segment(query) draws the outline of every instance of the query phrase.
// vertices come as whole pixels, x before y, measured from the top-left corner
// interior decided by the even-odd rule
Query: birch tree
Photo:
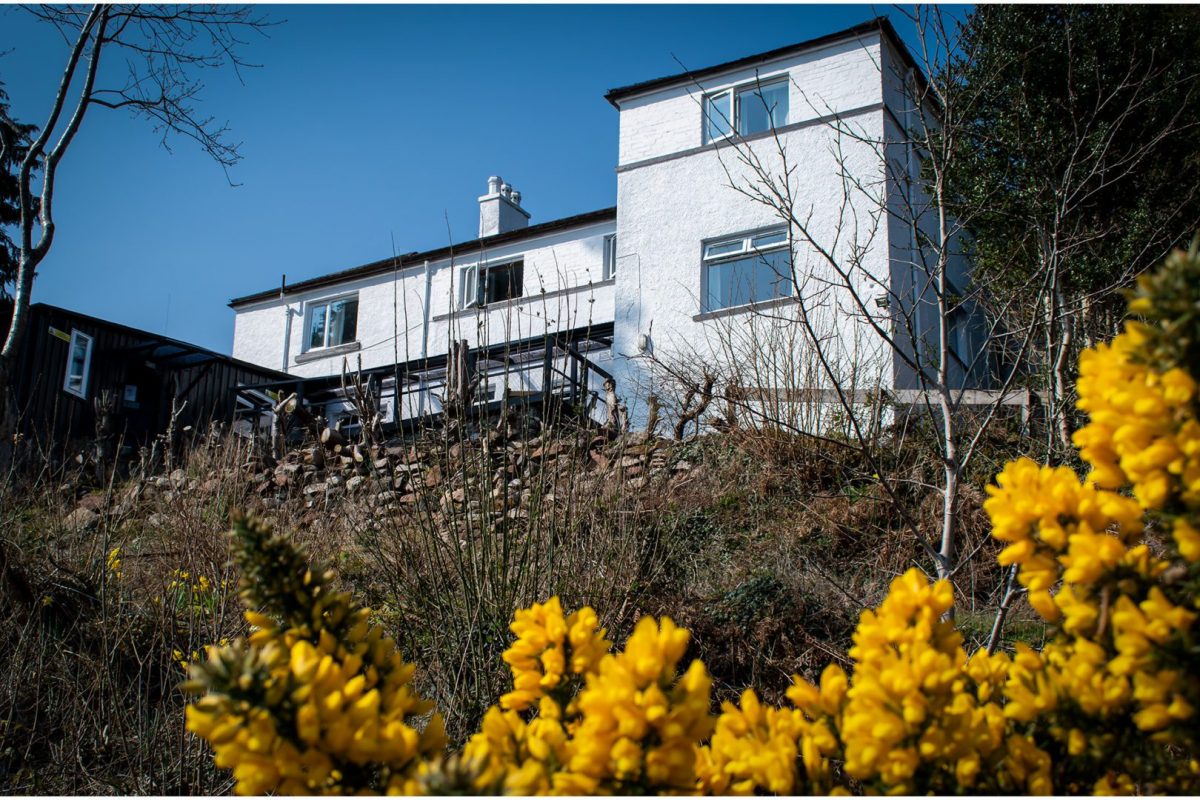
[[[769,209],[786,224],[791,240],[790,276],[794,302],[754,314],[793,322],[805,332],[805,343],[824,379],[823,402],[841,411],[851,441],[939,578],[953,578],[967,555],[960,552],[958,516],[964,473],[988,430],[1011,398],[1033,333],[1004,327],[1013,303],[1036,301],[1049,291],[1043,281],[1027,280],[1022,295],[997,296],[966,264],[974,210],[952,196],[962,122],[989,87],[964,81],[960,65],[971,62],[957,22],[936,6],[901,11],[919,43],[914,62],[883,58],[878,65],[884,87],[895,87],[900,106],[884,111],[882,127],[859,116],[845,116],[797,84],[811,117],[825,120],[830,166],[796,158],[782,133],[748,143],[735,137],[717,151],[730,190]],[[869,403],[872,395],[847,382],[858,371],[843,356],[844,343],[830,332],[830,320],[850,319],[870,333],[887,364],[895,363],[901,413],[924,421],[934,440],[942,503],[940,523],[934,531],[920,517],[905,484],[909,479],[888,469]],[[841,185],[840,197],[833,208],[805,194],[805,175],[832,167]],[[886,275],[875,270],[881,249],[890,267]],[[975,345],[962,347],[965,331],[974,331]]]
[[[16,260],[12,314],[0,353],[0,470],[11,464],[17,417],[12,371],[24,336],[34,279],[38,269],[50,251],[56,235],[55,200],[59,166],[93,108],[123,110],[152,124],[167,149],[179,137],[193,142],[227,172],[241,157],[226,124],[199,111],[203,72],[227,67],[237,72],[251,65],[240,55],[249,34],[262,34],[270,22],[251,6],[96,5],[91,7],[32,5],[24,10],[56,30],[68,45],[66,60],[46,117],[40,120],[16,164]],[[4,163],[19,127],[5,116],[0,122],[10,134],[0,137],[0,163]]]

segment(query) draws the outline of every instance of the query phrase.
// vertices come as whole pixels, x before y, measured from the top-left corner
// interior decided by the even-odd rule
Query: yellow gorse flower
[[[121,549],[119,546],[113,548],[108,554],[106,558],[106,566],[109,572],[119,579],[122,577],[122,570]]]
[[[742,694],[739,706],[725,702],[710,744],[701,748],[696,760],[696,769],[700,787],[705,793],[749,795],[760,789],[777,794],[792,794],[796,784],[796,761],[800,754],[800,743],[808,724],[799,710],[763,707],[753,689],[747,689]]]
[[[660,623],[646,616],[636,626],[622,653],[603,656],[578,699],[581,720],[568,749],[570,757],[567,769],[574,778],[562,785],[564,790],[574,792],[618,788],[625,790],[688,790],[695,786],[695,747],[711,733],[713,722],[709,714],[711,681],[702,663],[694,660],[681,674],[677,668],[686,650],[691,635],[664,616]]]
[[[414,693],[411,684],[414,667],[402,661],[393,641],[344,593],[330,588],[331,574],[312,571],[296,549],[255,521],[238,517],[233,524],[237,540],[236,556],[243,571],[241,595],[248,606],[265,609],[246,612],[247,621],[257,630],[225,647],[210,646],[207,661],[192,665],[187,690],[204,695],[187,709],[187,728],[208,741],[214,750],[217,765],[232,769],[240,794],[284,793],[295,794],[370,791],[412,792],[422,761],[440,753],[445,744],[441,718],[435,713],[421,729],[417,721],[433,707]]]
[[[1200,696],[1194,643],[1198,578],[1188,565],[1200,559],[1195,513],[1200,505],[1200,427],[1197,422],[1196,360],[1197,325],[1193,310],[1200,302],[1200,253],[1193,251],[1173,254],[1164,271],[1142,279],[1130,308],[1148,321],[1130,321],[1114,341],[1085,351],[1080,358],[1079,406],[1090,418],[1074,439],[1090,469],[1086,484],[1067,469],[1040,467],[1027,460],[1012,463],[1001,473],[986,505],[996,537],[1011,544],[1001,554],[1001,563],[1017,563],[1032,604],[1046,620],[1057,623],[1055,634],[1039,654],[1021,645],[1005,680],[1005,716],[1034,730],[1032,742],[1044,750],[1063,747],[1068,756],[1089,756],[1109,771],[1091,784],[1070,783],[1070,791],[1127,792],[1136,788],[1133,776],[1176,790],[1195,786],[1193,772],[1176,770],[1160,750],[1131,747],[1128,742],[1173,743],[1191,752],[1195,746],[1194,707]],[[1141,541],[1149,517],[1161,521],[1181,561],[1176,567]],[[1131,739],[1108,733],[1089,737],[1087,730],[1127,730]]]
[[[993,536],[1009,545],[997,556],[1000,565],[1020,564],[1020,581],[1029,591],[1030,604],[1048,621],[1057,620],[1060,612],[1050,598],[1050,589],[1060,580],[1064,566],[1076,577],[1086,579],[1119,562],[1125,551],[1124,541],[1139,538],[1141,530],[1136,524],[1142,512],[1135,502],[1114,492],[1101,490],[1080,481],[1071,469],[1044,467],[1024,457],[1009,464],[997,477],[995,486],[986,487],[989,495],[983,506],[993,523]],[[1108,535],[1111,527],[1123,536]]]
[[[1193,508],[1200,500],[1200,425],[1191,413],[1196,394],[1196,383],[1186,371],[1177,367],[1161,372],[1138,359],[1147,336],[1144,324],[1131,323],[1111,344],[1103,344],[1081,354],[1078,379],[1079,409],[1088,413],[1091,421],[1073,436],[1083,458],[1093,467],[1088,479],[1104,488],[1132,487],[1133,494],[1145,509],[1161,509],[1172,494],[1178,493]]]
[[[973,696],[967,691],[966,656],[953,623],[940,619],[954,603],[950,583],[942,581],[932,585],[915,568],[895,580],[885,600],[876,611],[863,611],[850,653],[856,664],[839,725],[845,750],[845,770],[850,776],[862,781],[879,781],[883,787],[902,793],[913,793],[912,777],[924,762],[937,762],[954,767],[960,787],[971,788],[980,769],[980,744],[989,752],[997,746],[987,735],[985,718],[978,713]]]
[[[469,740],[463,751],[464,759],[478,767],[478,775],[472,788],[481,793],[499,792],[523,795],[550,793],[555,785],[555,774],[567,759],[567,733],[563,725],[559,705],[549,698],[542,698],[538,716],[527,723],[516,711],[505,711],[493,706],[485,714],[480,731]]]
[[[582,676],[595,670],[601,658],[611,647],[593,609],[586,607],[565,617],[558,597],[553,597],[543,604],[536,603],[528,609],[518,610],[510,627],[518,639],[503,653],[503,659],[512,668],[514,689],[500,698],[501,708],[518,711],[529,708],[545,695],[561,688],[572,694],[571,687],[564,686],[564,676]]]

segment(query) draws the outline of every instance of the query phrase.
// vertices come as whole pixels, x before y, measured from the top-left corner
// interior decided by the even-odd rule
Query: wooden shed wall
[[[187,403],[179,424],[200,427],[214,419],[230,420],[234,410],[234,390],[239,384],[258,383],[279,377],[270,370],[259,371],[218,356],[198,365],[174,367],[153,362],[146,348],[162,342],[152,335],[110,325],[57,308],[34,305],[30,311],[30,322],[15,378],[23,432],[48,444],[93,437],[95,428],[93,401],[104,390],[113,391],[118,399],[117,434],[129,444],[139,444],[164,431],[169,421],[172,395],[177,388]],[[86,401],[63,390],[70,344],[51,334],[52,327],[69,335],[75,329],[94,338]],[[126,384],[140,384],[137,408],[126,407],[122,400]]]

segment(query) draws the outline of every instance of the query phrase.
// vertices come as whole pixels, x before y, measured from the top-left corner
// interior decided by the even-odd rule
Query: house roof
[[[616,206],[550,221],[525,228],[445,246],[422,252],[413,252],[372,262],[359,266],[287,285],[281,290],[285,295],[333,285],[347,281],[393,271],[399,263],[406,268],[427,260],[433,261],[458,253],[507,244],[546,234],[614,219],[616,215]],[[235,308],[247,304],[279,297],[281,289],[276,288],[232,299],[228,305]]]
[[[682,83],[691,83],[729,71],[757,65],[843,40],[855,38],[876,31],[890,39],[907,65],[917,72],[921,81],[924,77],[908,50],[887,18],[881,16],[846,29],[815,38],[697,70],[689,71],[640,82],[609,90],[604,97],[614,106],[619,108],[619,101],[632,96]]]
[[[45,303],[33,303],[30,310],[39,310],[52,314],[65,315],[99,327],[103,327],[145,340],[144,345],[138,345],[136,349],[144,352],[147,359],[159,362],[166,367],[184,368],[211,361],[220,361],[268,377],[273,376],[280,379],[288,377],[286,373],[240,360],[197,345],[129,326],[84,314],[73,310]]]

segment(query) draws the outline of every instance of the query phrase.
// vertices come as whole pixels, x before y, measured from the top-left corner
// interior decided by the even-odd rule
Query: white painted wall
[[[701,313],[702,247],[706,240],[784,223],[778,212],[730,188],[754,186],[756,178],[731,147],[701,147],[701,93],[755,79],[753,69],[706,80],[702,86],[673,87],[620,104],[621,163],[618,169],[618,250],[623,266],[617,283],[614,354],[616,372],[635,421],[644,419],[645,397],[663,391],[647,358],[638,351],[639,336],[650,336],[656,359],[744,370],[763,387],[795,385],[794,373],[805,369],[807,355],[792,348],[770,369],[750,368],[746,360],[763,356],[766,342],[787,340],[797,325],[794,304],[775,307],[768,318],[748,310],[712,317]],[[746,143],[756,158],[772,175],[781,175],[787,162],[796,217],[805,220],[811,237],[840,263],[856,262],[855,279],[859,294],[868,299],[885,293],[890,271],[887,221],[880,212],[886,193],[885,171],[878,144],[884,136],[879,36],[872,35],[782,60],[758,71],[761,79],[787,72],[791,85],[788,125],[779,135],[779,144],[770,136]],[[833,287],[840,280],[816,248],[799,239],[792,245],[800,293],[836,367],[844,376],[856,371],[862,390],[892,386],[892,355],[863,320],[864,312]],[[847,137],[819,118],[835,112],[855,135]],[[838,173],[843,164],[856,181],[846,204],[847,188]],[[865,311],[887,325],[887,311],[872,306]],[[820,376],[809,368],[810,385]]]
[[[889,238],[892,250],[892,291],[899,305],[914,312],[912,333],[903,325],[896,338],[910,359],[923,365],[927,375],[932,376],[939,360],[940,314],[931,278],[935,276],[939,247],[919,249],[911,220],[916,216],[925,240],[938,243],[941,236],[937,211],[920,179],[920,153],[911,143],[922,138],[925,125],[936,126],[938,113],[927,104],[922,122],[913,93],[916,89],[912,70],[891,43],[885,41],[883,55],[884,94],[886,101],[885,136],[888,143],[889,177],[894,183],[889,189]],[[988,324],[982,309],[971,301],[951,315],[950,346],[958,357],[949,363],[949,383],[968,388],[989,388],[992,379],[986,354]],[[944,253],[948,259],[947,277],[959,291],[973,294],[971,270],[965,243],[959,235],[953,219],[945,220],[952,237]],[[909,361],[896,357],[895,384],[898,389],[927,388],[929,380],[923,381]],[[912,358],[914,339],[920,344],[916,358]]]
[[[609,322],[613,320],[613,282],[603,280],[603,239],[616,227],[609,221],[539,236],[484,251],[469,252],[429,264],[429,298],[430,320],[427,350],[429,357],[447,353],[451,339],[467,339],[471,345],[516,340],[581,326]],[[236,308],[233,353],[235,357],[307,378],[341,374],[342,355],[306,360],[304,347],[308,305],[355,291],[359,300],[357,338],[361,348],[346,355],[353,367],[361,354],[364,369],[420,358],[425,302],[425,266],[419,265],[346,283]],[[499,263],[518,257],[524,258],[524,297],[484,309],[460,310],[463,270],[478,263]],[[285,311],[292,316],[289,327]]]
[[[766,81],[787,73],[791,80],[789,95],[789,124],[827,115],[832,111],[844,111],[880,103],[879,36],[873,35],[830,45],[751,68],[735,71],[694,83],[679,85],[620,101],[619,165],[627,165],[649,159],[671,155],[702,146],[702,95],[756,80]]]

